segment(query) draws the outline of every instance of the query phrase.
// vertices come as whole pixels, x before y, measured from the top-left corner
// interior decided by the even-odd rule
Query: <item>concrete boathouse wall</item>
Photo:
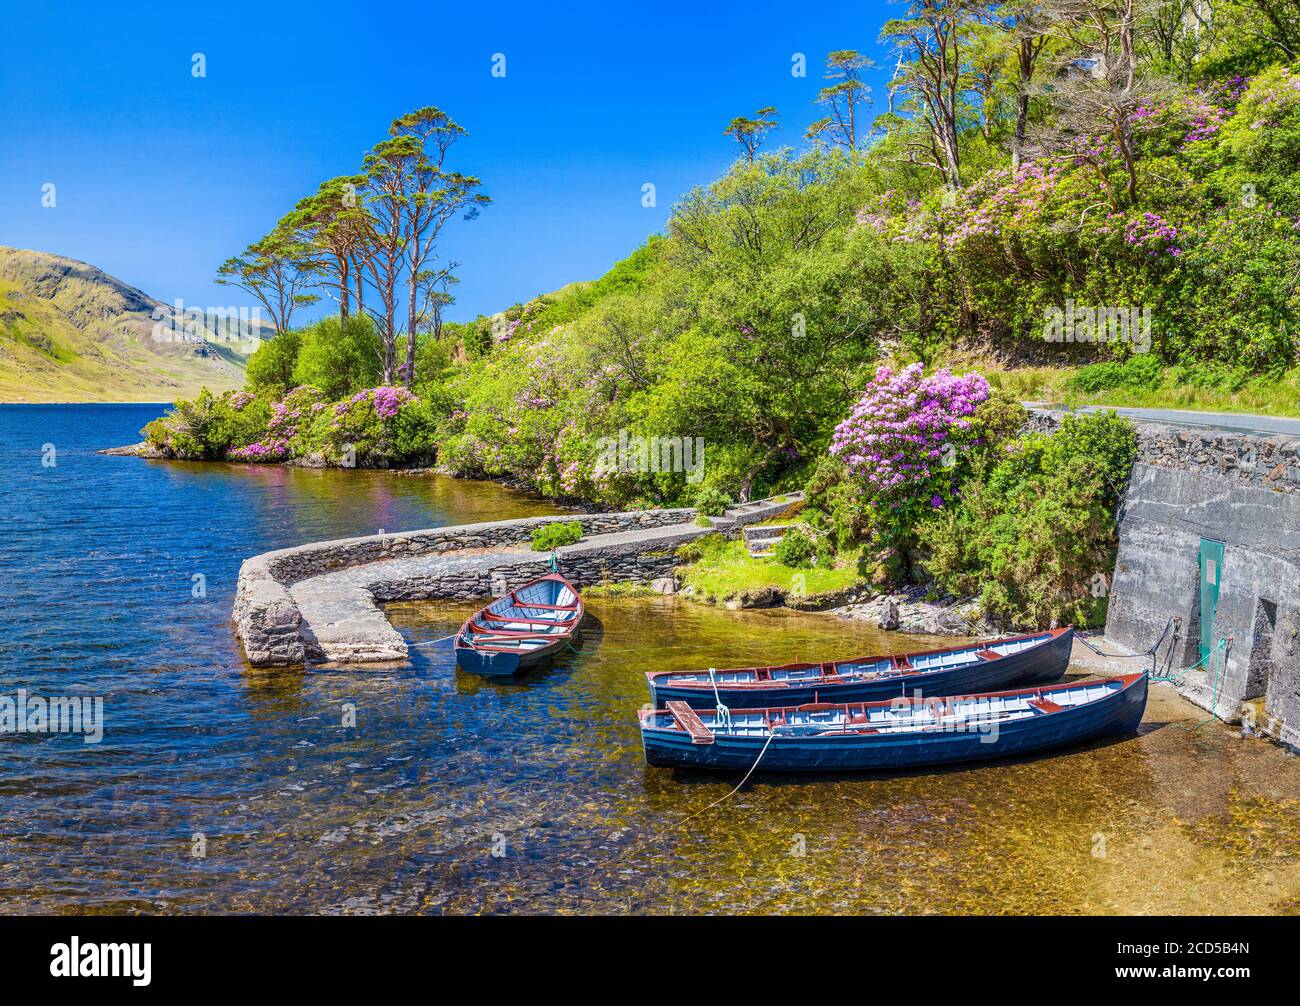
[[[1110,585],[1106,637],[1138,653],[1151,648],[1172,618],[1178,619],[1157,652],[1158,662],[1177,670],[1200,662],[1203,619],[1211,616],[1213,641],[1227,636],[1226,660],[1187,672],[1178,687],[1185,697],[1225,721],[1255,718],[1255,728],[1294,746],[1300,745],[1300,442],[1292,438],[1139,423],[1138,456],[1120,508],[1118,557]],[[1213,612],[1202,611],[1202,581],[1209,575],[1219,594]],[[1203,540],[1215,552],[1222,547],[1222,564],[1201,561]],[[1056,426],[1058,413],[1037,413],[1035,423],[1042,429]],[[1257,699],[1263,702],[1263,717],[1254,711]]]

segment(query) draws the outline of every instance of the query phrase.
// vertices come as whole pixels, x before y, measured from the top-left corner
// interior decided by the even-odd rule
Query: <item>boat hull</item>
[[[527,583],[491,602],[464,623],[454,642],[455,658],[462,669],[488,678],[504,678],[551,660],[580,636],[586,609],[576,589],[559,574],[550,574]]]
[[[457,662],[464,670],[486,677],[509,677],[523,670],[538,666],[558,656],[568,643],[576,644],[581,635],[581,626],[568,636],[558,639],[554,644],[524,653],[493,651],[465,646],[458,641],[454,649]]]
[[[739,687],[720,683],[716,697],[712,687],[699,687],[657,683],[652,675],[647,675],[652,705],[661,709],[670,701],[681,700],[696,708],[713,708],[719,700],[730,709],[740,709],[798,705],[821,702],[836,704],[879,701],[901,696],[952,696],[999,690],[1015,686],[1047,684],[1060,680],[1068,667],[1073,644],[1073,631],[1069,630],[1038,646],[999,658],[943,670],[885,677],[872,680],[801,685],[781,684],[765,687],[754,685]]]
[[[1000,723],[997,733],[924,731],[920,732],[794,736],[776,734],[763,752],[768,736],[731,736],[719,731],[712,743],[696,744],[686,731],[648,728],[645,716],[642,720],[642,737],[647,763],[656,766],[747,771],[760,759],[763,771],[810,772],[893,770],[975,761],[1040,752],[1134,732],[1142,720],[1147,698],[1147,678],[1145,673],[1110,696],[1061,713]]]

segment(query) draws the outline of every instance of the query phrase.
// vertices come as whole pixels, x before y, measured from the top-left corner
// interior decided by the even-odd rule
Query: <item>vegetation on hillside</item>
[[[259,460],[360,450],[373,464],[436,460],[457,474],[510,478],[547,493],[630,507],[694,502],[707,509],[808,484],[810,505],[782,558],[806,568],[846,567],[880,585],[923,578],[940,591],[981,594],[987,612],[1012,624],[1097,617],[1087,580],[1113,559],[1113,508],[1133,451],[1133,431],[1112,416],[1077,421],[1050,438],[1020,437],[1019,398],[1044,390],[1080,401],[1250,395],[1283,408],[1295,389],[1300,302],[1300,5],[1246,0],[1220,3],[1210,24],[1185,0],[1017,0],[984,6],[913,0],[880,33],[896,64],[885,108],[870,122],[866,56],[847,48],[828,55],[824,87],[808,95],[824,112],[800,148],[764,149],[780,120],[769,105],[726,126],[739,155],[729,172],[681,198],[665,229],[602,277],[461,325],[441,321],[454,277],[429,267],[442,222],[482,201],[472,176],[444,175],[443,158],[461,130],[434,108],[399,119],[356,178],[331,180],[276,228],[274,240],[224,270],[294,297],[301,288],[276,288],[275,261],[335,292],[341,316],[299,332],[288,325],[250,361],[248,391],[268,426],[221,442],[186,441],[194,424],[163,419],[150,437],[170,450]],[[989,375],[951,373],[952,363],[973,359]],[[703,464],[685,463],[702,443]]]

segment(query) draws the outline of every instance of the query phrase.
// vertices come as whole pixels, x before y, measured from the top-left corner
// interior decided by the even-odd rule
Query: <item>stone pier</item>
[[[550,523],[578,521],[585,535],[580,542],[555,550],[560,573],[580,587],[603,582],[646,582],[670,574],[681,561],[674,552],[682,544],[716,529],[726,532],[780,514],[802,495],[794,494],[735,507],[701,527],[693,508],[528,518],[323,542],[265,553],[246,560],[240,570],[233,621],[249,662],[255,666],[290,666],[314,661],[377,662],[406,659],[408,649],[400,634],[391,626],[379,605],[388,601],[438,599],[472,600],[498,596],[550,570],[550,553],[530,550],[532,530]]]

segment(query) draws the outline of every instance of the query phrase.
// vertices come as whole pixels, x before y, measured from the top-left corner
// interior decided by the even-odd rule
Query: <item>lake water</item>
[[[106,734],[98,745],[68,735],[0,734],[0,911],[13,912],[1211,912],[1300,912],[1300,762],[1282,750],[1211,721],[1163,687],[1155,688],[1140,735],[1051,756],[950,771],[813,780],[763,776],[717,807],[689,820],[739,781],[645,767],[634,716],[645,697],[644,670],[915,649],[924,642],[823,616],[777,611],[730,612],[669,598],[591,601],[594,624],[580,652],[511,684],[492,684],[457,671],[446,644],[416,648],[410,664],[395,668],[251,670],[229,626],[236,572],[247,555],[303,541],[556,511],[553,505],[490,484],[379,473],[157,462],[96,455],[98,449],[130,442],[159,409],[146,406],[0,406],[5,541],[0,547],[0,694],[103,695]],[[450,633],[473,605],[391,605],[392,621],[415,643]]]

